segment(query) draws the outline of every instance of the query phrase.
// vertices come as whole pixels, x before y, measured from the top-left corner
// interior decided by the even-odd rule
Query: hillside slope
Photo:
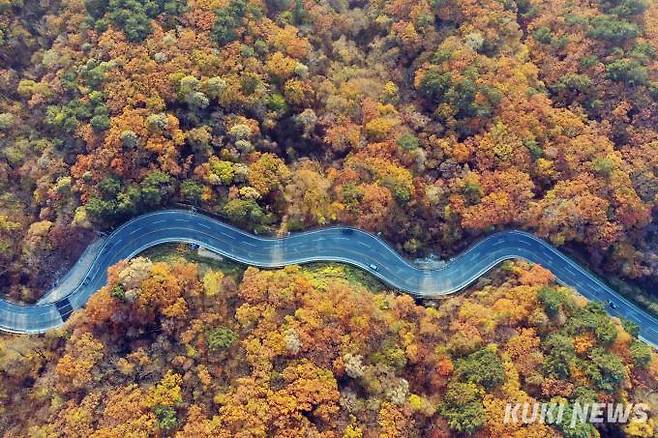
[[[67,0],[47,2],[1,0],[0,11],[0,288],[10,299],[33,302],[64,266],[75,258],[98,230],[105,230],[138,214],[178,202],[198,205],[250,230],[282,232],[338,222],[378,231],[409,255],[454,254],[480,235],[499,228],[521,227],[580,252],[597,269],[648,287],[658,281],[658,243],[654,220],[658,193],[658,4],[641,0],[510,0],[456,1],[176,0],[149,2],[134,0]]]
[[[437,308],[420,306],[407,296],[390,294],[352,268],[336,265],[317,265],[268,271],[210,266],[200,258],[197,264],[172,255],[164,260],[140,258],[118,264],[110,272],[110,283],[93,296],[86,309],[75,314],[66,327],[39,337],[2,336],[0,347],[0,430],[7,436],[109,437],[114,436],[323,436],[327,437],[420,436],[448,436],[455,432],[482,433],[488,436],[584,436],[625,433],[629,436],[653,436],[658,410],[658,402],[652,392],[658,383],[658,356],[633,336],[634,328],[611,319],[597,306],[552,283],[551,274],[540,268],[511,262],[463,295],[440,301]],[[628,424],[580,424],[575,428],[503,423],[504,411],[507,402],[528,402],[547,401],[648,403],[648,423],[631,419]]]

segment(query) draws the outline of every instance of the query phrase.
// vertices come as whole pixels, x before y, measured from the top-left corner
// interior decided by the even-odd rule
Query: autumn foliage
[[[340,222],[378,231],[407,255],[453,254],[481,235],[500,228],[521,227],[584,255],[594,269],[648,286],[658,280],[658,255],[654,219],[658,198],[658,6],[642,0],[390,1],[341,2],[223,0],[174,0],[145,3],[133,0],[40,3],[6,0],[0,4],[0,278],[4,295],[18,301],[35,301],[56,274],[73,261],[98,230],[104,230],[148,210],[184,203],[208,210],[248,230],[279,233]]]
[[[658,356],[636,338],[636,327],[609,318],[598,306],[577,297],[572,290],[556,285],[543,269],[522,264],[508,264],[466,294],[441,301],[436,307],[421,306],[408,296],[369,290],[356,280],[354,269],[333,264],[262,271],[253,268],[229,272],[175,258],[167,262],[138,258],[112,267],[108,282],[65,327],[42,337],[2,337],[0,345],[0,429],[8,436],[172,436],[183,437],[324,436],[328,437],[405,436],[447,436],[458,433],[500,437],[555,436],[571,432],[543,425],[504,424],[505,403],[548,400],[642,402],[651,403],[648,423],[585,425],[584,434],[628,432],[634,436],[652,436],[658,406],[645,396],[658,382]]]

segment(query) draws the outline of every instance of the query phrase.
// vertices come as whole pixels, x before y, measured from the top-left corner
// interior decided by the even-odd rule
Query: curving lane
[[[294,234],[283,239],[259,237],[198,213],[184,210],[164,210],[143,215],[125,223],[94,249],[95,254],[86,252],[73,268],[77,282],[67,281],[68,291],[61,283],[36,305],[24,306],[0,300],[0,330],[17,333],[40,333],[61,326],[74,310],[83,307],[91,295],[105,284],[107,268],[121,260],[130,258],[149,248],[162,243],[180,242],[197,244],[243,264],[267,268],[321,261],[333,261],[347,263],[363,269],[390,286],[418,297],[434,298],[451,294],[462,290],[504,260],[522,259],[539,264],[552,271],[560,283],[573,287],[588,299],[614,303],[614,307],[606,306],[611,315],[626,318],[639,324],[641,338],[654,346],[658,346],[658,320],[608,287],[605,283],[548,243],[528,233],[514,230],[495,233],[475,244],[439,269],[430,270],[418,268],[402,257],[383,241],[369,233],[349,227],[334,227]]]

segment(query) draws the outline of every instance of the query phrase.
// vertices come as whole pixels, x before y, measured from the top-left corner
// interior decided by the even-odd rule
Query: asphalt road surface
[[[75,275],[80,280],[65,294],[59,289],[56,302],[42,301],[37,305],[23,306],[0,300],[0,330],[17,333],[41,333],[60,326],[66,321],[72,312],[84,306],[91,295],[105,284],[107,268],[121,260],[128,259],[153,246],[164,243],[179,242],[196,244],[246,265],[271,268],[294,264],[323,261],[343,262],[359,267],[392,287],[421,298],[434,298],[451,294],[462,290],[504,260],[522,259],[539,264],[551,271],[560,283],[573,287],[588,299],[604,302],[606,309],[611,315],[625,318],[639,324],[641,338],[654,346],[658,346],[658,320],[607,286],[597,277],[546,242],[528,233],[512,230],[490,235],[456,257],[440,269],[421,269],[411,264],[380,239],[364,231],[347,227],[335,227],[295,234],[282,239],[255,236],[204,215],[184,210],[164,210],[139,216],[116,229],[96,250],[96,255],[92,262],[85,261],[85,275]]]

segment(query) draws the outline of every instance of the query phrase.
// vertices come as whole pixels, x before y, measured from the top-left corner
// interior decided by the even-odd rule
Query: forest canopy
[[[0,0],[0,287],[3,299],[32,304],[97,236],[144,212],[183,205],[206,211],[248,231],[274,235],[339,223],[377,232],[407,257],[450,257],[480,237],[499,229],[524,228],[588,262],[592,270],[654,293],[658,278],[658,2],[639,0]],[[159,260],[141,257],[112,266],[107,284],[64,327],[37,337],[0,336],[0,430],[10,436],[318,436],[335,437],[483,435],[501,437],[630,435],[647,438],[656,434],[658,359],[628,322],[610,318],[600,304],[586,302],[540,267],[510,262],[463,294],[430,307],[385,290],[351,268],[334,265],[295,266],[279,270],[223,269],[194,257]],[[531,401],[649,403],[649,421],[568,428],[501,423],[506,403]]]
[[[183,203],[210,211],[250,231],[280,233],[334,223],[350,224],[378,232],[410,257],[455,254],[480,235],[512,226],[530,230],[585,257],[600,272],[647,286],[658,282],[658,240],[654,222],[658,193],[658,4],[642,0],[510,1],[399,0],[366,2],[299,0],[98,0],[43,2],[3,0],[0,5],[0,284],[7,299],[32,303],[93,238],[93,232],[106,230],[142,212]]]
[[[117,436],[236,437],[280,436],[365,437],[444,437],[462,434],[497,437],[538,437],[655,436],[658,400],[653,392],[658,382],[658,355],[636,338],[637,327],[610,317],[597,305],[554,283],[551,274],[538,266],[510,262],[463,295],[442,300],[437,307],[423,307],[406,295],[395,295],[367,282],[353,268],[337,265],[292,266],[281,270],[227,269],[173,255],[161,261],[140,257],[110,268],[108,284],[92,297],[85,309],[75,313],[66,326],[42,337],[0,337],[0,429],[13,436],[113,437]],[[625,424],[564,423],[560,425],[504,423],[506,403],[557,402],[647,403],[648,421],[632,415]]]

